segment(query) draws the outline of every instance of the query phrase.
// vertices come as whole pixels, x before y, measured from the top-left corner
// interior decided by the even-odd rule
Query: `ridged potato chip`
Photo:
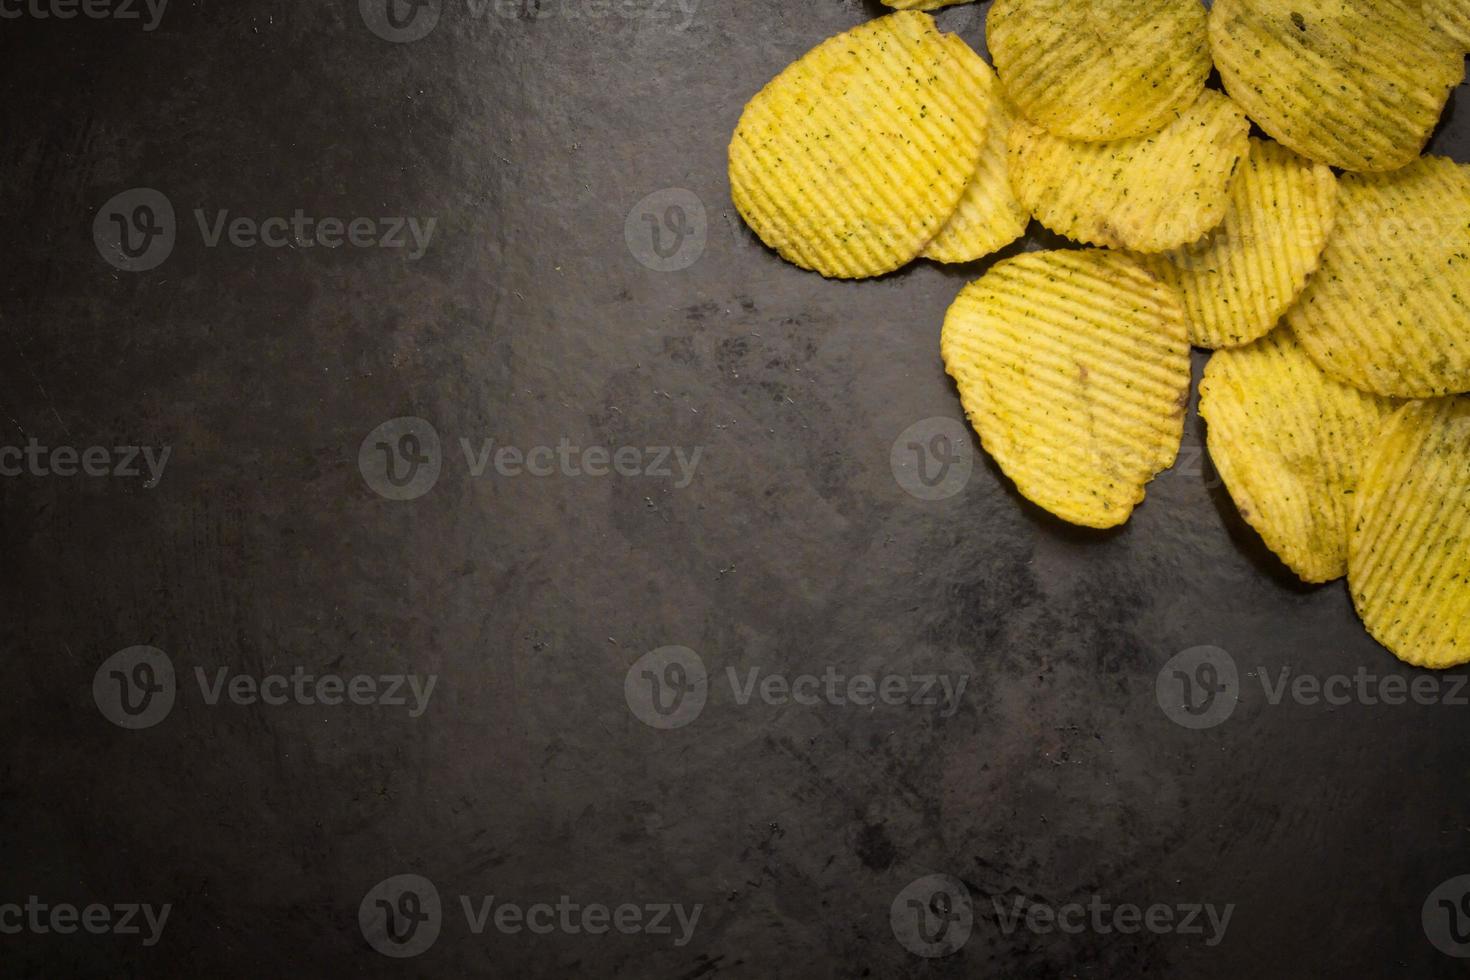
[[[1445,36],[1431,26],[1417,0],[1215,0],[1210,17],[1210,38],[1214,59],[1227,91],[1263,130],[1278,141],[1313,160],[1358,172],[1386,172],[1408,164],[1420,153],[1436,125],[1452,88],[1464,77],[1464,61]]]
[[[966,413],[988,451],[1024,496],[1062,519],[1084,526],[1106,528],[1124,523],[1145,495],[1145,484],[1175,461],[1181,441],[1190,379],[1189,348],[1178,295],[1126,254],[1096,250],[1031,252],[999,263],[963,290],[949,310],[942,330],[941,353],[948,372],[956,381]]]
[[[993,69],[958,35],[946,35],[946,40],[954,55],[980,82],[987,96],[987,133],[978,168],[967,186],[956,211],[922,253],[924,257],[944,263],[961,263],[977,260],[998,250],[1021,236],[1029,223],[1030,215],[1016,198],[1010,182],[1007,160],[1007,138],[1014,118]]]
[[[1170,124],[1158,133],[1107,143],[1089,143],[1063,139],[1026,120],[1017,119],[1009,135],[1009,163],[1012,182],[1021,203],[1048,229],[1080,242],[1147,253],[1165,251],[1195,241],[1220,223],[1229,205],[1231,177],[1249,150],[1249,125],[1244,113],[1223,94],[1206,90]]]
[[[1363,468],[1349,553],[1348,583],[1357,609],[1370,633],[1404,662],[1439,669],[1470,663],[1470,397],[1411,402],[1400,409],[1382,429],[1376,450]]]
[[[1252,140],[1248,157],[1231,184],[1230,201],[1223,223],[1198,241],[1144,260],[1152,272],[1181,291],[1193,345],[1219,349],[1249,343],[1269,333],[1297,298],[1319,263],[1336,215],[1337,182],[1328,166],[1314,163],[1271,141]]]
[[[1424,0],[1423,5],[1426,16],[1455,44],[1463,50],[1470,50],[1470,5],[1463,0]]]
[[[1319,268],[1285,319],[1323,370],[1362,389],[1390,396],[1427,397],[1470,391],[1470,170],[1443,157],[1426,157],[1390,174],[1345,174],[1339,181],[1338,216]]]
[[[987,18],[987,41],[998,72],[1011,99],[1025,117],[1059,137],[1087,141],[1119,140],[1158,131],[1196,101],[1210,72],[1206,11],[1198,0],[995,0]]]
[[[970,0],[881,0],[885,5],[891,8],[899,10],[910,10],[929,11],[960,3],[972,2]]]
[[[1239,511],[1276,555],[1307,583],[1327,582],[1346,575],[1348,542],[1361,463],[1397,402],[1345,385],[1321,371],[1288,329],[1277,330],[1249,345],[1215,353],[1208,362],[1200,388],[1200,414],[1207,422],[1207,448]]]
[[[978,164],[987,122],[985,93],[975,74],[955,59],[930,15],[910,10],[884,16],[823,42],[777,76],[746,106],[730,144],[729,167],[733,201],[744,219],[766,244],[796,265],[834,278],[859,278],[891,272],[913,259],[947,222]]]

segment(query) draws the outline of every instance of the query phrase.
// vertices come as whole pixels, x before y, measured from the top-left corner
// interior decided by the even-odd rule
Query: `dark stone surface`
[[[1160,477],[1130,525],[1107,535],[1066,528],[1023,502],[988,462],[950,499],[925,503],[903,492],[889,469],[890,446],[914,422],[961,412],[936,350],[943,310],[974,269],[919,265],[874,282],[834,284],[779,262],[741,228],[729,203],[723,149],[745,99],[806,47],[883,9],[872,3],[701,2],[689,21],[631,18],[589,0],[491,0],[478,17],[456,0],[422,41],[389,44],[366,29],[355,2],[173,0],[156,31],[111,20],[0,20],[4,281],[0,285],[0,424],[4,445],[173,447],[163,478],[12,477],[0,481],[7,681],[0,693],[0,901],[172,903],[160,943],[119,936],[0,935],[0,973],[9,976],[1205,977],[1454,977],[1465,969],[1426,940],[1420,909],[1438,883],[1469,870],[1466,706],[1270,704],[1258,679],[1281,671],[1415,676],[1363,634],[1343,586],[1295,586],[1212,483],[1192,416],[1182,466]],[[704,905],[691,943],[660,935],[470,934],[456,896]],[[737,704],[724,671],[819,672],[969,674],[961,709]],[[400,250],[206,247],[192,212],[290,216],[434,216],[432,245],[417,262]],[[194,668],[268,674],[300,665],[315,673],[438,675],[429,708],[208,705]],[[993,902],[1086,903],[1095,893],[1112,903],[1234,903],[1226,937],[1004,932]],[[517,445],[675,446],[703,451],[695,478],[470,475],[458,439]],[[428,876],[447,905],[442,935],[417,959],[384,959],[360,933],[356,910],[370,887],[400,872]],[[671,643],[696,649],[712,675],[709,703],[691,726],[656,731],[624,703],[624,673],[643,653]],[[1155,700],[1155,677],[1176,652],[1207,643],[1228,650],[1240,668],[1240,704],[1222,726],[1193,732],[1171,722]],[[948,959],[921,961],[893,937],[889,906],[908,882],[938,872],[964,880],[977,910],[973,937]],[[378,424],[403,415],[429,419],[443,441],[443,475],[425,496],[395,503],[370,490],[358,466],[359,445]],[[181,678],[176,706],[156,727],[127,732],[102,717],[91,690],[100,663],[139,643],[165,650]],[[138,186],[162,191],[178,212],[178,245],[156,270],[116,271],[93,245],[92,218],[113,195]],[[623,230],[638,201],[663,188],[688,188],[707,208],[707,249],[689,269],[657,273],[636,261]],[[1453,111],[1433,148],[1470,161],[1470,125]],[[942,21],[979,43],[985,6],[948,10]]]

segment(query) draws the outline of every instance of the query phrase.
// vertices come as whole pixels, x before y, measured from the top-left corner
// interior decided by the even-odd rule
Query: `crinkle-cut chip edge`
[[[1345,576],[1353,513],[1348,498],[1329,499],[1334,483],[1350,485],[1342,494],[1355,493],[1361,456],[1396,403],[1391,400],[1357,390],[1323,373],[1287,329],[1279,329],[1248,345],[1216,351],[1207,363],[1199,390],[1199,415],[1207,422],[1207,451],[1240,514],[1272,552],[1305,583],[1320,584]],[[1291,470],[1301,469],[1293,460],[1320,462],[1324,452],[1333,452],[1334,472],[1316,488]],[[1338,540],[1326,555],[1314,532],[1335,529]],[[1289,505],[1293,493],[1325,495],[1305,498],[1295,507]],[[1332,517],[1340,527],[1326,528]]]
[[[947,371],[957,382],[969,418],[983,444],[1023,497],[1062,520],[1081,526],[1103,529],[1124,525],[1146,496],[1147,485],[1176,461],[1181,440],[1189,383],[1188,343],[1182,313],[1173,290],[1124,253],[1093,249],[1031,253],[1001,262],[961,292],[947,314],[940,347]],[[1139,437],[1130,445],[1108,447],[1114,455],[1124,449],[1124,461],[1142,462],[1126,480],[1110,485],[1116,496],[1101,501],[1096,486],[1077,492],[1067,485],[1065,472],[1034,470],[1012,449],[1013,435],[1036,427],[1034,418],[1009,415],[994,404],[990,391],[995,380],[982,377],[976,339],[961,334],[960,317],[971,316],[984,323],[989,308],[980,287],[989,280],[995,305],[1007,305],[1028,291],[1035,295],[1062,281],[1076,293],[1085,295],[1089,284],[1134,312],[1150,307],[1157,322],[1173,328],[1173,337],[1142,330],[1131,338],[1135,352],[1143,351],[1133,362],[1116,360],[1116,351],[1107,347],[1107,323],[1119,320],[1112,307],[1101,306],[1101,328],[1076,337],[1086,339],[1100,357],[1089,370],[1116,392],[1127,392],[1134,401],[1116,398],[1117,414],[1138,424],[1129,431]],[[1011,337],[1006,349],[1036,356],[1036,344]],[[1151,418],[1144,400],[1150,396],[1164,411]],[[1059,348],[1048,355],[1054,363],[1075,355]],[[1120,286],[1100,270],[1110,267],[1120,271],[1112,278],[1129,280]],[[1018,276],[1014,282],[991,280],[997,274]],[[1066,427],[1052,421],[1052,428],[1064,437]],[[1144,385],[1154,389],[1147,397],[1138,393]],[[1043,309],[1063,309],[1054,301]],[[1088,310],[1086,301],[1071,308]],[[1049,264],[1063,262],[1059,270]]]
[[[1007,136],[1015,115],[991,66],[958,35],[951,34],[945,36],[956,55],[982,77],[987,99],[989,123],[979,163],[954,212],[919,256],[945,264],[960,264],[979,260],[1003,248],[1024,234],[1032,216],[1016,197],[1010,178],[1007,145]]]
[[[1410,401],[1399,409],[1382,428],[1376,449],[1365,465],[1349,550],[1349,589],[1358,612],[1371,635],[1404,662],[1435,670],[1470,663],[1470,397]],[[1424,460],[1427,445],[1437,450],[1429,460]],[[1435,593],[1425,593],[1429,582],[1438,585]]]
[[[1399,5],[1407,23],[1424,28],[1423,45],[1380,62],[1392,84],[1376,86],[1377,91],[1421,94],[1419,125],[1401,134],[1409,138],[1396,143],[1394,133],[1377,121],[1407,119],[1404,104],[1385,104],[1357,119],[1336,108],[1359,102],[1338,92],[1317,101],[1305,96],[1292,100],[1301,91],[1286,80],[1323,77],[1321,70],[1293,72],[1285,67],[1296,63],[1289,50],[1278,45],[1281,58],[1272,61],[1257,37],[1249,52],[1225,29],[1226,18],[1243,5],[1261,0],[1216,0],[1208,17],[1211,53],[1226,90],[1267,134],[1305,157],[1353,172],[1389,172],[1411,163],[1423,150],[1438,123],[1453,89],[1464,79],[1464,61],[1443,36],[1438,41],[1418,11]],[[1369,50],[1380,53],[1390,47],[1382,30]],[[1318,122],[1331,116],[1341,123],[1331,131]],[[1249,72],[1251,64],[1270,62],[1270,68]],[[1355,77],[1368,72],[1362,64],[1353,64]],[[1428,75],[1430,67],[1439,67],[1443,77]],[[1383,138],[1372,143],[1369,135]]]
[[[1167,252],[1142,256],[1149,268],[1179,290],[1184,302],[1192,345],[1215,351],[1244,347],[1270,334],[1282,321],[1319,267],[1337,218],[1337,180],[1327,165],[1312,161],[1277,142],[1251,138],[1249,151],[1232,179],[1229,204],[1223,221],[1203,237],[1228,236],[1223,246],[1213,244],[1197,252],[1198,241]],[[1294,242],[1282,235],[1276,217],[1286,217],[1292,233],[1305,231],[1305,241]],[[1214,279],[1200,271],[1211,262],[1226,266],[1226,271]],[[1277,205],[1290,194],[1304,209],[1283,212]],[[1241,231],[1243,202],[1251,227]],[[1240,235],[1252,236],[1241,245]]]
[[[979,160],[986,120],[976,110],[982,93],[955,60],[929,14],[902,10],[867,22],[819,44],[777,75],[746,106],[730,143],[729,167],[733,201],[745,222],[765,244],[793,264],[831,278],[868,278],[893,271],[914,260],[952,212]],[[907,180],[894,178],[901,162],[887,159],[885,171],[869,165],[867,187],[884,212],[877,232],[871,232],[873,222],[851,198],[822,178],[830,166],[846,167],[862,159],[871,129],[861,129],[862,120],[851,120],[843,158],[817,158],[807,149],[808,170],[787,167],[783,159],[793,149],[778,142],[788,128],[781,122],[781,110],[806,88],[819,87],[825,64],[851,57],[855,49],[885,52],[868,65],[899,64],[916,50],[948,68],[948,84],[931,85],[921,94],[895,100],[894,125],[906,132],[915,147],[921,132],[925,147],[905,151],[913,168]],[[905,109],[946,122],[917,130],[903,116]],[[836,227],[852,228],[847,238],[839,239]],[[907,39],[900,52],[891,39]],[[846,215],[842,222],[833,221],[832,215]]]
[[[1139,138],[1108,143],[1085,143],[1060,139],[1033,123],[1018,118],[1010,134],[1008,159],[1016,196],[1038,221],[1053,232],[1085,244],[1146,255],[1163,253],[1197,240],[1221,224],[1228,209],[1233,178],[1249,151],[1249,122],[1244,112],[1222,93],[1211,90],[1202,93],[1193,106],[1162,131]],[[1192,177],[1200,183],[1188,190],[1197,198],[1207,195],[1194,209],[1182,209],[1180,184]],[[1137,169],[1134,182],[1122,187],[1116,181],[1123,172],[1118,156],[1131,153],[1128,164]],[[1213,154],[1216,163],[1206,187],[1200,164]],[[1139,155],[1163,153],[1161,159],[1138,163]],[[1167,137],[1169,141],[1161,150],[1154,142]],[[1153,213],[1138,212],[1142,200]],[[1198,130],[1210,131],[1197,144]]]
[[[1381,269],[1390,252],[1369,250],[1377,236],[1403,232],[1420,220],[1441,224],[1430,231],[1463,237],[1470,220],[1470,168],[1443,157],[1429,155],[1394,173],[1345,174],[1339,181],[1339,216],[1318,268],[1283,319],[1323,370],[1348,384],[1391,398],[1432,398],[1470,391],[1470,317],[1456,313],[1451,304],[1460,301],[1462,291],[1451,283],[1439,292],[1423,288],[1411,293],[1416,303],[1428,303],[1437,316],[1398,316],[1394,322],[1364,313],[1363,304],[1382,293],[1365,271]],[[1403,289],[1426,284],[1411,266]],[[1470,259],[1464,259],[1459,270],[1462,278],[1470,281]],[[1400,181],[1423,181],[1406,193]],[[1445,351],[1457,353],[1457,363],[1451,364]],[[1365,246],[1360,236],[1364,231],[1373,236]],[[1449,210],[1457,194],[1460,212]],[[1462,250],[1458,246],[1449,253],[1458,256]]]
[[[988,15],[987,39],[1002,81],[1022,116],[1061,138],[1087,142],[1108,142],[1148,135],[1159,130],[1195,102],[1206,86],[1211,66],[1207,11],[1193,0],[1156,0],[1154,12],[1160,16],[1140,21],[1126,38],[1110,42],[1105,57],[1086,51],[1062,65],[1056,64],[1074,51],[1066,42],[1046,44],[1047,21],[1027,26],[1028,5],[1044,15],[1036,0],[996,0]],[[1195,36],[1195,50],[1181,57],[1182,44],[1151,44],[1148,35],[1159,31],[1170,14],[1180,19],[1184,39]],[[1118,79],[1139,84],[1133,98],[1119,99],[1115,105],[1100,107],[1099,91],[1111,90]],[[1166,67],[1171,91],[1160,97],[1161,79],[1155,78],[1148,84],[1148,69],[1162,70]],[[1164,60],[1141,58],[1140,52],[1161,53]],[[1132,60],[1111,64],[1111,73],[1093,71],[1128,57]],[[1085,38],[1089,33],[1083,29],[1068,37]],[[1065,89],[1066,98],[1056,98],[1055,92]]]

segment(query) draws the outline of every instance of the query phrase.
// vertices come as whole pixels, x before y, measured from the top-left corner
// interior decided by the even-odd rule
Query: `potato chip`
[[[972,0],[881,0],[885,5],[891,8],[899,10],[910,10],[929,11],[956,4],[970,2]]]
[[[1423,6],[1426,16],[1455,44],[1462,50],[1470,50],[1470,5],[1463,0],[1424,0]]]
[[[1159,133],[1107,143],[1087,143],[1059,138],[1024,119],[1017,119],[1008,139],[1011,180],[1022,205],[1051,230],[1080,242],[1148,253],[1164,251],[1197,240],[1221,222],[1229,205],[1231,176],[1249,149],[1249,125],[1243,112],[1221,93],[1205,90],[1193,105]]]
[[[1205,10],[1198,0],[995,0],[987,19],[987,40],[998,72],[1011,99],[1025,117],[1061,138],[1089,141],[1119,140],[1158,131],[1194,103],[1203,89],[1211,67]]]
[[[1215,62],[1228,92],[1268,135],[1311,159],[1353,171],[1389,171],[1408,164],[1420,153],[1439,119],[1451,90],[1465,76],[1462,56],[1429,23],[1416,0],[1216,0],[1210,16],[1210,37]]]
[[[1192,344],[1218,349],[1248,343],[1269,333],[1305,287],[1309,275],[1317,268],[1335,218],[1337,187],[1332,171],[1326,165],[1313,163],[1274,142],[1253,140],[1248,158],[1231,184],[1230,201],[1223,223],[1198,241],[1144,260],[1152,272],[1181,291]]]
[[[1421,667],[1446,668],[1470,662],[1470,397],[1411,402],[1396,412],[1380,432],[1376,451],[1364,465],[1349,548],[1348,583],[1356,606],[1370,634],[1402,660]]]
[[[929,14],[910,11],[883,16],[823,42],[775,78],[747,105],[731,141],[729,159],[732,199],[745,220],[764,242],[794,264],[832,277],[855,278],[887,273],[913,260],[953,213],[978,164],[987,122],[985,93],[977,76],[955,59]]]
[[[1200,388],[1200,413],[1208,422],[1207,447],[1242,517],[1254,527],[1274,553],[1304,581],[1320,584],[1346,575],[1348,540],[1361,463],[1397,402],[1353,388],[1323,373],[1287,329],[1280,329],[1247,346],[1217,352],[1208,363]]]
[[[945,36],[955,58],[977,77],[987,95],[988,117],[987,133],[978,168],[968,184],[956,210],[936,237],[924,250],[923,256],[939,262],[960,263],[977,260],[998,250],[1021,236],[1031,217],[1016,198],[1010,182],[1007,161],[1007,137],[1014,117],[993,69],[958,35]]]
[[[962,291],[946,315],[940,348],[948,373],[955,378],[966,413],[984,445],[1023,495],[1064,520],[1100,529],[1124,523],[1144,496],[1146,483],[1176,460],[1190,381],[1189,349],[1181,306],[1175,291],[1152,276],[1130,255],[1099,250],[1033,252],[1000,262]]]
[[[1429,156],[1390,174],[1345,175],[1339,180],[1338,215],[1319,268],[1285,319],[1323,370],[1362,389],[1390,396],[1427,397],[1470,391],[1470,172],[1447,158]]]

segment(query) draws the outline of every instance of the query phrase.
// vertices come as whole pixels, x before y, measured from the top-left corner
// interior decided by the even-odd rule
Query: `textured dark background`
[[[0,901],[174,903],[159,946],[119,937],[0,936],[4,976],[564,976],[1449,977],[1466,971],[1426,941],[1419,908],[1439,881],[1467,871],[1469,707],[1268,705],[1256,669],[1411,674],[1362,632],[1343,586],[1295,586],[1197,463],[1203,431],[1191,416],[1184,466],[1160,477],[1128,527],[1103,535],[1065,528],[1021,500],[988,462],[957,497],[925,504],[894,482],[889,447],[911,423],[961,412],[936,350],[943,310],[975,269],[919,265],[874,282],[834,284],[780,262],[739,226],[729,202],[723,149],[745,100],[803,49],[884,9],[871,2],[702,1],[688,26],[615,15],[572,19],[573,0],[518,1],[475,17],[457,0],[423,41],[394,45],[366,30],[355,1],[173,0],[156,32],[112,21],[1,21],[0,443],[172,445],[160,487],[124,479],[9,478],[0,482],[5,682],[0,687]],[[696,724],[673,732],[644,727],[624,705],[623,674],[640,654],[668,643],[695,648],[711,668],[969,672],[964,707],[948,720],[922,708],[738,706],[719,688]],[[135,643],[163,648],[183,674],[195,667],[439,674],[431,709],[207,707],[191,689],[157,728],[127,733],[101,717],[90,684],[104,658]],[[380,957],[358,932],[357,905],[372,884],[403,871],[429,876],[445,897],[705,904],[695,938],[470,935],[451,919],[434,948],[413,961]],[[194,207],[254,215],[435,215],[439,230],[421,262],[384,250],[205,249],[192,225]],[[702,446],[698,477],[685,489],[649,478],[470,478],[453,444],[460,436],[511,443]],[[1004,935],[990,901],[1085,902],[1096,892],[1115,902],[1208,902],[1238,906],[1219,947],[1185,936]],[[975,933],[962,952],[932,963],[909,954],[889,931],[889,903],[910,880],[937,871],[964,879],[978,908]],[[357,467],[358,444],[380,422],[410,414],[431,420],[446,443],[445,473],[427,496],[395,504],[370,491]],[[1155,703],[1155,675],[1174,653],[1202,643],[1226,648],[1246,673],[1234,717],[1208,732],[1177,727]],[[141,185],[164,191],[180,213],[179,247],[156,271],[121,273],[100,259],[92,217],[113,194]],[[634,259],[623,230],[637,201],[671,186],[690,189],[707,205],[707,249],[690,269],[656,273]],[[1452,112],[1433,148],[1470,161],[1470,124]],[[978,46],[986,4],[942,16]]]

